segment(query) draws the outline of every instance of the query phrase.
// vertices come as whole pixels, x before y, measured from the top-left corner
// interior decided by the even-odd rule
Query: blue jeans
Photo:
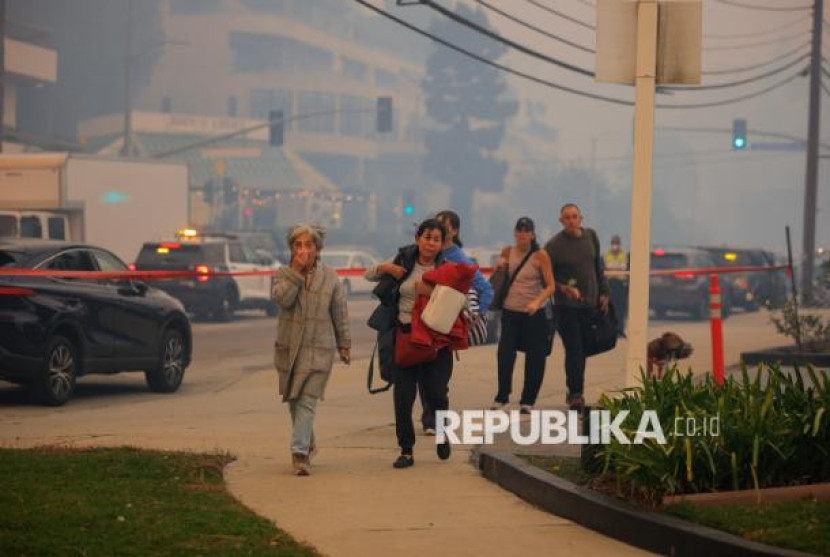
[[[308,455],[311,449],[315,444],[315,439],[313,429],[313,422],[316,410],[318,399],[307,395],[303,395],[298,398],[289,401],[289,406],[292,422],[292,427],[291,450],[292,454],[297,454]]]

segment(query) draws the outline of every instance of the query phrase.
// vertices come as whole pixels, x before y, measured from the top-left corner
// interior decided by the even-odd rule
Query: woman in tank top
[[[520,402],[521,413],[529,413],[535,403],[542,384],[549,347],[548,327],[545,307],[554,291],[555,286],[551,261],[545,250],[540,250],[536,239],[534,222],[529,217],[521,217],[515,225],[515,246],[503,248],[498,267],[507,266],[509,279],[515,276],[505,298],[501,318],[501,334],[498,349],[498,391],[495,397],[495,410],[508,408],[512,385],[513,372],[517,351],[525,351],[525,370],[524,381]]]

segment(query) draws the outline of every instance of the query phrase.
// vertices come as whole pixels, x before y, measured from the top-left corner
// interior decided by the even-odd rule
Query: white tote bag
[[[465,306],[467,301],[467,295],[450,287],[442,285],[438,285],[433,289],[430,299],[422,313],[421,318],[424,323],[432,330],[442,334],[447,334],[451,331],[454,324],[460,313]]]

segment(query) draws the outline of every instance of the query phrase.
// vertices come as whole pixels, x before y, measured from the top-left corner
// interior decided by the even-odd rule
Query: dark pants
[[[610,300],[615,310],[618,323],[618,334],[623,335],[625,331],[625,323],[627,315],[628,293],[628,285],[627,281],[612,278],[608,280]]]
[[[589,320],[591,309],[582,307],[572,307],[557,305],[556,312],[557,329],[562,339],[565,351],[565,360],[566,382],[568,393],[571,397],[582,396],[584,387],[584,376],[586,364],[586,358],[583,348],[583,332]]]
[[[548,350],[548,323],[543,309],[532,315],[503,309],[501,321],[501,336],[499,341],[497,357],[498,363],[498,392],[495,398],[496,403],[508,403],[512,388],[513,371],[517,352],[521,346],[525,352],[525,371],[523,388],[520,401],[520,405],[531,405],[535,403],[543,381]]]
[[[395,381],[393,392],[396,426],[396,432],[399,445],[402,451],[411,452],[415,443],[415,435],[412,414],[414,404],[419,384],[423,389],[423,397],[431,409],[433,425],[435,420],[434,412],[438,410],[445,410],[449,409],[448,386],[453,366],[452,353],[449,349],[443,349],[438,352],[437,360],[426,364],[404,368],[396,368]]]
[[[435,409],[430,404],[429,398],[425,391],[425,386],[424,382],[418,382],[418,393],[422,408],[421,419],[421,423],[424,430],[430,429],[434,430],[436,426],[435,413]],[[447,382],[450,380],[452,373],[452,364],[449,371],[450,377],[448,377]]]

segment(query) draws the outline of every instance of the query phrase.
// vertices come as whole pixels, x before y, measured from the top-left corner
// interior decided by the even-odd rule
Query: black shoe
[[[444,443],[436,444],[436,450],[438,457],[442,460],[446,460],[450,458],[451,454],[451,445],[449,441],[445,441]]]
[[[585,407],[585,402],[583,396],[579,395],[575,395],[577,396],[573,396],[569,404],[569,409],[575,411],[582,413]]]
[[[397,469],[407,468],[414,465],[414,457],[410,454],[401,454],[396,460],[393,464],[393,467]]]

